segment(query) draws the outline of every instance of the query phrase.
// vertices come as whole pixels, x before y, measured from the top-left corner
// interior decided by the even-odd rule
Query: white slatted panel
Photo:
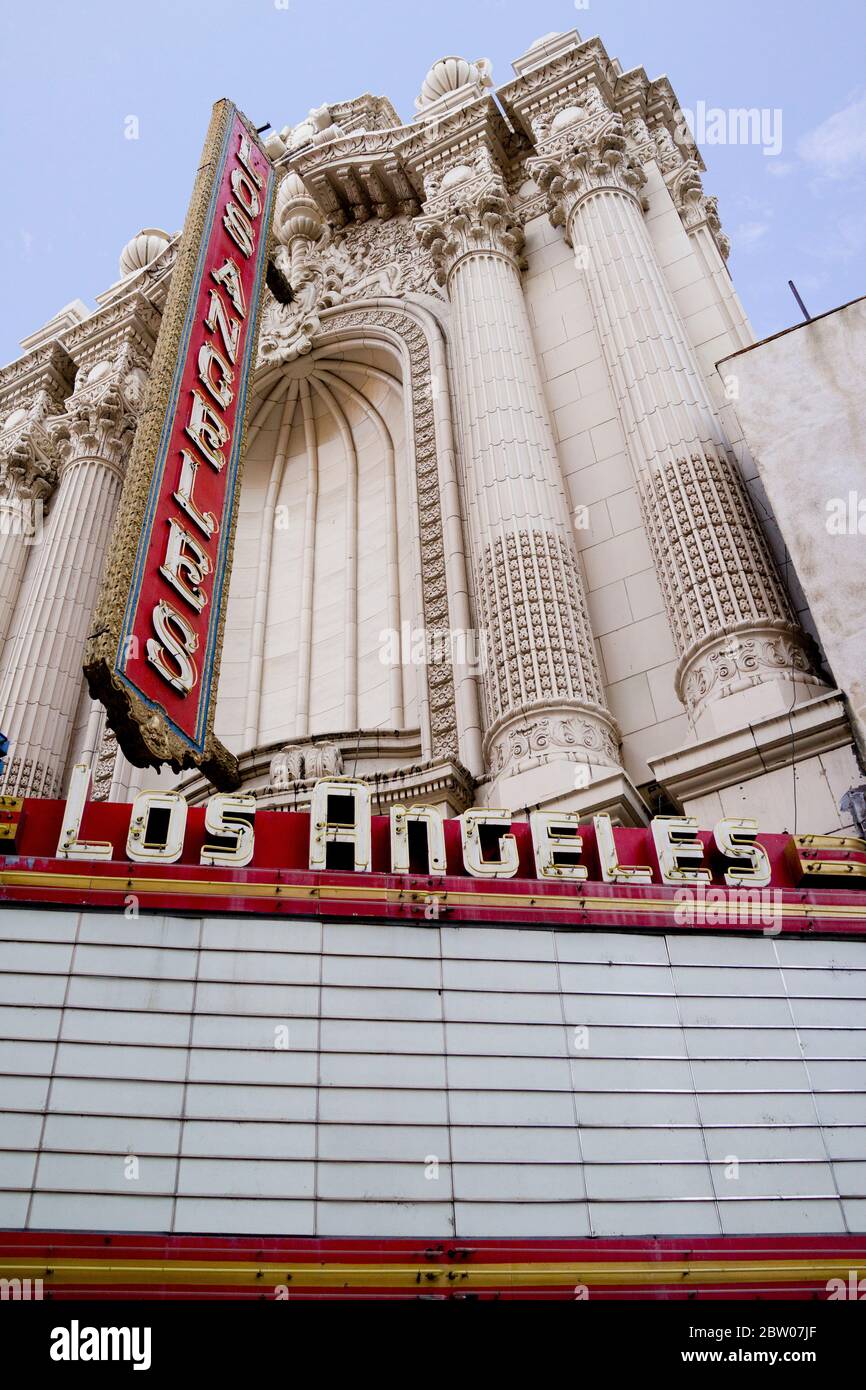
[[[866,1227],[866,942],[417,926],[174,918],[6,908],[0,914],[0,1223],[6,1226],[329,1235],[599,1235],[857,1231]]]

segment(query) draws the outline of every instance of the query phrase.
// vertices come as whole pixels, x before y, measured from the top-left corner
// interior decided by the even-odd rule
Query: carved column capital
[[[57,480],[57,450],[54,441],[39,419],[28,418],[19,426],[0,435],[0,499],[11,501],[15,499],[28,502],[46,501],[53,491]]]
[[[444,285],[458,261],[473,253],[484,252],[498,254],[513,262],[518,269],[522,269],[525,263],[522,254],[525,240],[523,231],[513,213],[509,200],[501,187],[494,184],[465,198],[455,195],[447,205],[415,222],[416,233],[422,246],[429,251],[435,265],[437,282]]]
[[[83,383],[66,402],[66,413],[47,422],[48,431],[57,448],[61,473],[73,463],[83,458],[100,460],[122,476],[144,395],[146,372],[142,361],[126,345],[113,363],[103,361],[90,368]]]
[[[613,116],[603,129],[568,132],[549,142],[545,150],[527,161],[527,169],[546,196],[547,209],[552,225],[563,228],[570,244],[571,238],[571,219],[576,208],[585,197],[592,193],[607,190],[624,192],[637,199],[647,177],[641,165],[631,155],[620,118]]]

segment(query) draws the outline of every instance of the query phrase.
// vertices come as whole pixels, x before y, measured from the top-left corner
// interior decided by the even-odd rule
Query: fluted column
[[[452,306],[453,373],[461,421],[477,612],[485,647],[483,682],[486,716],[484,755],[489,772],[498,779],[546,764],[587,763],[592,769],[619,769],[618,732],[605,704],[570,520],[520,282],[520,260],[523,237],[496,185],[423,218],[419,235],[433,255]]]
[[[553,222],[563,226],[572,245],[578,247],[608,369],[616,393],[662,593],[681,658],[675,686],[699,735],[722,733],[816,695],[824,688],[813,672],[808,640],[796,623],[785,589],[759,524],[647,232],[638,193],[646,175],[629,157],[618,120],[612,119],[602,132],[582,137],[579,129],[529,163],[546,192]]]
[[[122,354],[114,368],[103,363],[67,402],[68,412],[55,426],[60,461],[59,482],[42,543],[36,553],[16,611],[14,639],[8,643],[0,679],[0,726],[10,737],[10,755],[1,788],[4,793],[51,797],[60,794],[65,759],[82,687],[82,657],[112,525],[122,485],[124,467],[141,393],[143,372]]]

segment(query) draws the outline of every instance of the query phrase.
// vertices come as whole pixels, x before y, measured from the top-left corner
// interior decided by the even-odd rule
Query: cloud
[[[833,179],[842,179],[866,164],[866,94],[857,93],[841,111],[837,111],[799,141],[797,154],[820,174]]]
[[[770,225],[766,222],[749,222],[740,225],[733,234],[732,239],[735,250],[751,250],[766,235]]]
[[[777,160],[770,160],[766,166],[766,172],[770,175],[777,178],[784,178],[789,176],[797,167],[794,162],[785,162]]]

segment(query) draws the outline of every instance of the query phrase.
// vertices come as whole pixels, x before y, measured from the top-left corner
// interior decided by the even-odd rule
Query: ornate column
[[[550,215],[580,254],[608,368],[618,401],[647,529],[671,626],[681,655],[675,686],[699,737],[722,734],[816,696],[826,689],[813,670],[809,640],[795,622],[788,598],[666,283],[644,224],[639,191],[647,176],[629,154],[621,120],[606,105],[595,88],[558,113],[552,131],[528,166],[547,195]]]
[[[435,155],[424,171],[428,200],[417,231],[432,255],[450,300],[452,367],[462,429],[465,492],[473,557],[476,614],[484,639],[485,762],[493,784],[488,798],[514,808],[547,802],[579,807],[594,803],[598,782],[618,781],[613,803],[630,801],[619,759],[619,733],[605,703],[565,494],[539,373],[520,278],[523,233],[512,216],[499,166],[499,145],[491,126],[500,118],[489,98],[481,96],[472,111],[434,123]],[[467,124],[474,119],[477,135],[472,145],[467,139]],[[446,149],[452,129],[458,144],[456,152]]]
[[[0,680],[0,725],[10,738],[10,755],[2,785],[3,793],[52,797],[60,794],[69,741],[82,688],[81,661],[133,433],[153,339],[134,314],[119,332],[107,334],[105,324],[96,342],[82,346],[80,375],[65,415],[51,422],[50,430],[59,451],[59,482],[42,544],[35,556],[16,611],[14,640],[8,643]],[[148,304],[145,313],[155,333],[154,313]],[[86,326],[91,336],[99,330]]]
[[[62,410],[62,401],[71,388],[74,367],[64,350],[55,341],[0,373],[0,576],[0,656],[1,660],[29,555],[42,543],[46,509],[57,480],[57,449],[46,428],[46,418]]]

